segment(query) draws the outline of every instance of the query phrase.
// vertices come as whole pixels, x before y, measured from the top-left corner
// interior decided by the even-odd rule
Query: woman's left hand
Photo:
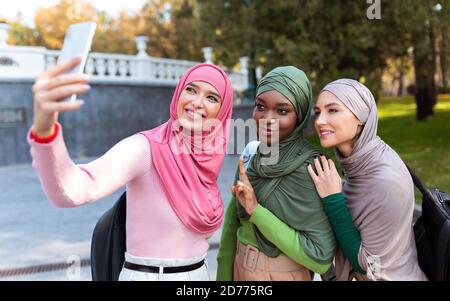
[[[241,180],[238,180],[235,185],[231,186],[231,191],[235,194],[237,199],[244,208],[246,210],[247,214],[252,215],[258,204],[253,188],[247,176],[244,165],[242,155],[239,161],[239,171]]]
[[[332,194],[338,193],[342,191],[342,180],[337,171],[333,161],[330,159],[328,159],[324,156],[320,156],[320,163],[318,158],[314,158],[314,164],[317,171],[317,175],[314,171],[310,163],[307,168],[310,175],[316,187],[318,193],[321,198],[323,198]]]

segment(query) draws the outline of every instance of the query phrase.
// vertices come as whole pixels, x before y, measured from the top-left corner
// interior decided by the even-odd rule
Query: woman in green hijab
[[[307,167],[320,152],[303,138],[303,131],[310,118],[312,103],[312,92],[310,83],[304,72],[292,66],[274,68],[262,79],[258,86],[253,117],[257,125],[259,141],[250,142],[243,151],[232,192],[232,197],[227,208],[224,221],[218,257],[217,280],[312,280],[312,272],[323,274],[330,268],[335,252],[335,238],[313,182],[308,173]]]

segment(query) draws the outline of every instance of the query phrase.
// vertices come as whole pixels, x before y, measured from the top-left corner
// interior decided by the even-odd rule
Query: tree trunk
[[[421,27],[417,27],[413,34],[414,61],[415,79],[415,96],[417,107],[417,120],[424,120],[429,116],[434,115],[433,107],[437,100],[434,76],[435,74],[435,43],[433,25],[429,18],[430,16],[430,3],[428,0],[424,0],[425,5],[424,6],[427,12],[420,21],[424,25]]]
[[[433,101],[436,97],[436,91],[434,87],[434,75],[431,71],[430,65],[431,61],[426,49],[421,49],[420,46],[414,47],[414,58],[415,80],[415,96],[417,107],[417,120],[425,120],[429,116],[434,114],[433,109]]]
[[[441,23],[441,33],[440,54],[440,64],[442,76],[442,83],[444,91],[447,89],[447,42],[448,34],[446,30],[445,29],[445,25]],[[449,92],[444,92],[447,93]]]
[[[430,86],[431,91],[430,98],[433,107],[436,105],[437,101],[436,85],[435,81],[436,67],[436,45],[435,32],[433,22],[430,22],[429,32],[429,42],[428,40],[431,50],[431,56],[430,58],[431,60],[429,68],[431,73],[429,79],[430,83],[428,83]]]
[[[397,95],[398,96],[399,96],[403,95],[404,87],[404,62],[405,58],[403,56],[400,60],[399,74],[398,78],[399,84]]]

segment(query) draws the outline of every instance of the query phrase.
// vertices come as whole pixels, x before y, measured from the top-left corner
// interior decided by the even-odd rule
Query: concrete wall
[[[85,156],[99,156],[120,140],[134,133],[154,127],[167,120],[169,113],[169,107],[174,87],[157,87],[133,85],[111,85],[93,84],[90,92],[80,97],[86,102],[84,106],[79,112],[61,113],[59,120],[63,124],[65,140],[72,158],[77,158]],[[0,166],[30,162],[29,148],[26,142],[26,134],[32,123],[32,94],[31,89],[32,83],[24,81],[20,82],[16,81],[12,82],[0,82],[0,110],[6,108],[26,108],[26,124],[12,127],[0,127]]]
[[[83,108],[78,112],[61,113],[59,120],[63,125],[65,140],[70,154],[72,158],[99,156],[120,140],[137,132],[150,129],[166,121],[169,115],[169,106],[174,88],[165,86],[130,85],[93,84],[90,92],[79,97],[85,101]],[[29,147],[26,141],[26,134],[32,123],[33,106],[32,102],[31,81],[21,81],[15,80],[10,82],[4,81],[0,82],[0,110],[7,108],[25,108],[26,116],[26,124],[10,127],[0,127],[0,166],[24,163],[30,163]],[[254,106],[248,106],[234,107],[234,118],[250,118]]]

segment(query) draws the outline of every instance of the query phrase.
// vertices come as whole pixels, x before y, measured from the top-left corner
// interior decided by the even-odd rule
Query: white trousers
[[[178,259],[174,259],[141,257],[134,256],[128,253],[125,253],[125,260],[128,262],[141,265],[154,266],[160,266],[160,273],[150,273],[132,270],[123,267],[119,276],[119,281],[208,281],[210,280],[207,267],[206,259],[206,254],[199,257]],[[205,258],[205,264],[199,268],[193,271],[178,273],[162,273],[162,267],[169,267],[190,265],[200,261]]]

